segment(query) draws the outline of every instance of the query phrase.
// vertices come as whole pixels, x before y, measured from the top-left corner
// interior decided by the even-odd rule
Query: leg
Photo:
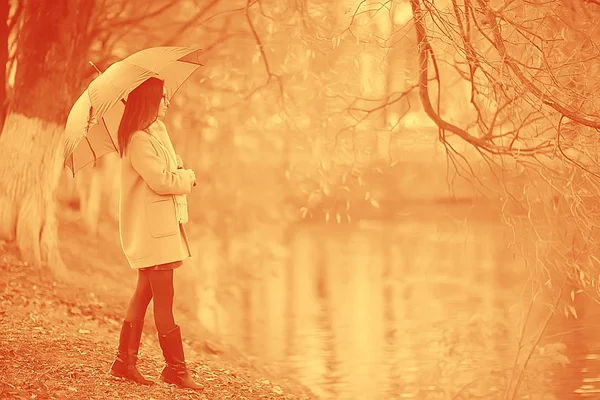
[[[188,371],[186,366],[180,329],[175,323],[173,313],[174,288],[173,283],[173,270],[164,270],[160,271],[148,271],[149,279],[153,294],[155,323],[158,332],[159,342],[163,352],[167,365],[161,373],[161,377],[164,382],[174,384],[182,388],[188,388],[198,390],[202,390],[203,386],[196,384],[193,380]]]
[[[142,273],[138,272],[138,279],[135,291],[130,301],[121,330],[117,357],[111,367],[111,374],[115,376],[121,377],[146,385],[154,383],[141,375],[136,366],[139,347],[142,333],[145,314],[148,304],[152,297],[150,285],[146,277]]]
[[[147,274],[149,284],[151,288],[152,294],[154,301],[154,318],[157,331],[161,334],[167,333],[176,327],[173,314],[174,289],[173,280],[173,270],[161,270],[159,271],[145,271],[142,273]]]
[[[144,321],[148,305],[152,298],[152,291],[150,283],[146,273],[143,271],[138,271],[138,277],[135,291],[130,300],[126,313],[125,321]]]

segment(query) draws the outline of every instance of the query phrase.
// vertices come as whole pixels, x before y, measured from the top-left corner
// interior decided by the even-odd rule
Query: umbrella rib
[[[96,154],[87,136],[85,136],[85,139],[87,143],[89,148],[92,153],[94,160],[94,167],[96,166],[96,162],[97,158]],[[110,137],[110,134],[109,135]]]
[[[71,157],[71,167],[73,178],[75,178],[75,171],[74,158],[74,154],[72,154]]]
[[[190,64],[195,65],[201,66],[205,66],[205,65],[199,62],[193,62],[185,60],[177,60],[177,62]]]
[[[105,121],[104,117],[102,117],[101,120],[104,127],[108,135],[115,150],[116,151],[118,151],[118,149],[112,138],[112,136],[108,127]]]
[[[170,98],[173,98],[174,96],[183,85],[190,79],[194,72],[196,72],[199,68],[198,66],[193,72],[189,74],[187,78],[181,83],[171,95]],[[194,64],[196,65],[203,66],[199,64],[198,64]]]

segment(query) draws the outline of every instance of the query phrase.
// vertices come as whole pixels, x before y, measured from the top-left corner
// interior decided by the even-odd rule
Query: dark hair
[[[118,139],[119,153],[122,158],[125,153],[132,135],[135,131],[147,129],[157,118],[161,100],[163,96],[163,92],[164,82],[157,78],[152,77],[142,83],[129,94],[118,130]]]

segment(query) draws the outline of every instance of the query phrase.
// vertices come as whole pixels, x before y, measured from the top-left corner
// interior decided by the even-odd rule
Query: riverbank
[[[151,314],[147,315],[140,353],[139,370],[149,378],[158,381],[154,386],[145,387],[111,377],[107,372],[114,357],[121,321],[129,295],[134,286],[135,275],[122,265],[121,254],[106,251],[115,245],[101,236],[90,237],[80,227],[73,214],[61,217],[61,249],[71,276],[69,283],[56,282],[47,269],[36,269],[19,260],[14,244],[0,242],[0,387],[0,398],[23,399],[223,399],[316,399],[307,388],[259,364],[259,362],[213,337],[194,320],[191,310],[181,302],[176,305],[176,318],[181,325],[189,368],[196,380],[205,387],[202,393],[176,389],[157,380],[164,364]]]

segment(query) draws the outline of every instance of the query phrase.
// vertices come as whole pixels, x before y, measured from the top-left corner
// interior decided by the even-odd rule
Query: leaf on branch
[[[374,199],[372,199],[371,202],[370,202],[372,206],[378,209],[380,208],[380,205],[378,201]]]
[[[252,59],[252,64],[255,65],[259,62],[261,55],[260,51],[255,53]]]
[[[341,36],[333,36],[331,42],[332,40],[332,48],[335,49],[340,46],[339,45],[341,40]],[[313,53],[313,59],[314,57],[314,51]]]
[[[342,184],[344,184],[345,185],[347,181],[348,176],[348,172],[344,172],[342,176]]]
[[[571,305],[567,305],[565,308],[565,313],[568,318],[569,313],[570,314],[573,315],[577,320],[578,318],[578,316],[575,307]]]
[[[308,215],[309,211],[307,207],[302,207],[301,210],[301,215],[302,219],[306,219],[307,215]]]

